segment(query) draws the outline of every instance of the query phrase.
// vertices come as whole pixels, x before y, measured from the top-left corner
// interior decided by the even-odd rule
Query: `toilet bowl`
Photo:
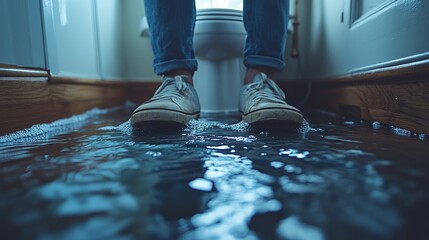
[[[242,20],[242,11],[229,9],[201,9],[197,10],[194,34],[194,45],[195,57],[198,62],[198,70],[194,76],[194,85],[200,100],[202,115],[234,114],[238,112],[239,93],[242,85],[245,72],[245,68],[243,64],[243,52],[246,35],[246,32]]]

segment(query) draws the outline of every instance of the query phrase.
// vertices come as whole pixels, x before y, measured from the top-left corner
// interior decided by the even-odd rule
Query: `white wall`
[[[100,74],[102,79],[109,80],[124,80],[123,59],[123,38],[122,3],[124,1],[116,0],[96,0],[95,4],[96,8],[98,39]]]
[[[140,37],[140,21],[145,16],[144,9],[144,0],[127,0],[123,2],[122,14],[123,18],[123,34],[124,48],[123,67],[125,80],[138,80],[149,81],[158,80],[161,78],[153,73],[153,53],[151,47],[149,37]]]
[[[43,41],[42,23],[40,2],[32,0],[0,0],[0,64],[6,64],[37,68],[45,68],[44,46]]]
[[[353,0],[300,0],[301,11],[307,12],[300,15],[300,48],[300,60],[302,64],[302,78],[314,80],[332,76],[341,75],[389,66],[429,59],[429,1],[423,0],[393,0],[377,1],[381,7],[370,10],[357,21],[353,22]],[[294,80],[297,75],[297,68],[293,67],[287,69],[283,76]],[[344,21],[340,22],[342,11],[344,15]]]
[[[277,74],[275,78],[277,80],[281,80],[285,81],[292,80],[300,80],[306,70],[303,67],[303,57],[306,53],[305,41],[309,41],[307,37],[309,33],[311,15],[311,0],[299,0],[298,9],[299,26],[298,27],[298,50],[299,58],[291,58],[292,48],[293,28],[292,24],[292,20],[290,20],[288,29],[289,29],[286,43],[285,58],[285,62],[286,66],[283,72]],[[290,17],[292,18],[295,14],[295,0],[290,0]]]

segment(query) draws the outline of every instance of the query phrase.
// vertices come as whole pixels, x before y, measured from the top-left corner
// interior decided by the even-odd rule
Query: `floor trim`
[[[18,78],[30,79],[33,78],[47,78],[49,77],[49,73],[47,70],[41,69],[26,68],[18,66],[2,64],[0,64],[0,80],[15,80]]]
[[[312,107],[319,108],[339,114],[341,116],[351,119],[371,121],[378,121],[382,123],[410,130],[417,133],[422,133],[429,134],[429,60],[411,63],[347,75],[317,81],[313,81],[312,91],[308,105]]]
[[[390,81],[401,81],[405,78],[412,78],[429,76],[429,59],[425,59],[420,61],[391,66],[385,66],[377,68],[367,70],[363,69],[357,70],[348,74],[341,75],[328,77],[320,79],[309,79],[308,81],[325,84],[331,83],[336,85],[344,82],[348,83],[353,82]]]
[[[51,122],[58,119],[67,117],[84,112],[95,107],[104,108],[116,106],[124,103],[127,98],[127,91],[126,84],[119,86],[89,85],[77,84],[51,84],[48,80],[44,79],[37,80],[33,79],[32,81],[16,80],[12,81],[8,80],[0,80],[0,110],[1,114],[0,121],[0,135],[6,134],[18,130],[29,127],[35,124]]]

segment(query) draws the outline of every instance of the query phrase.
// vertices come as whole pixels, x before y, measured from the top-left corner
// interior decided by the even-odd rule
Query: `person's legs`
[[[154,55],[154,72],[159,75],[164,75],[169,77],[173,77],[179,75],[185,75],[189,76],[186,80],[192,80],[192,75],[197,69],[197,61],[195,60],[193,46],[193,36],[195,24],[196,9],[195,8],[195,0],[145,0],[145,5],[146,15],[149,26],[151,43]]]
[[[244,0],[244,15],[243,19],[247,34],[246,44],[244,52],[244,63],[247,69],[244,82],[246,84],[241,91],[239,108],[242,115],[243,120],[251,124],[262,123],[269,121],[278,121],[287,122],[294,126],[300,126],[304,120],[302,115],[299,110],[287,104],[285,98],[284,92],[271,79],[275,72],[281,71],[285,68],[284,58],[286,42],[287,26],[289,18],[289,0],[268,0],[264,1],[254,0]]]
[[[200,107],[199,100],[196,92],[192,85],[192,78],[193,74],[197,69],[197,62],[194,57],[193,44],[193,37],[196,12],[194,0],[145,0],[145,4],[146,14],[149,26],[151,43],[154,55],[154,72],[159,75],[163,75],[163,83],[152,98],[138,107],[133,113],[131,117],[131,123],[133,127],[146,126],[152,127],[158,125],[165,127],[165,123],[176,125],[185,125],[192,119],[199,117]]]
[[[269,0],[265,1],[253,0],[244,0],[243,19],[248,36],[247,36],[244,54],[244,63],[248,70],[245,79],[245,83],[250,83],[255,75],[260,72],[265,72],[270,78],[276,71],[282,71],[285,66],[284,59],[287,31],[287,27],[289,19],[289,0]]]

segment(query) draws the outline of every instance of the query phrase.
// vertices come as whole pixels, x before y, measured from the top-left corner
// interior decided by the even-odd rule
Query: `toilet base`
[[[233,59],[218,61],[210,61],[196,58],[199,64],[199,69],[194,76],[194,86],[198,94],[201,106],[201,114],[223,115],[234,114],[238,113],[239,94],[243,83],[245,71],[242,57]]]
[[[242,121],[242,117],[240,113],[238,112],[224,112],[222,113],[201,113],[199,119],[202,119],[212,121],[218,121],[223,123],[234,124],[239,122]]]

